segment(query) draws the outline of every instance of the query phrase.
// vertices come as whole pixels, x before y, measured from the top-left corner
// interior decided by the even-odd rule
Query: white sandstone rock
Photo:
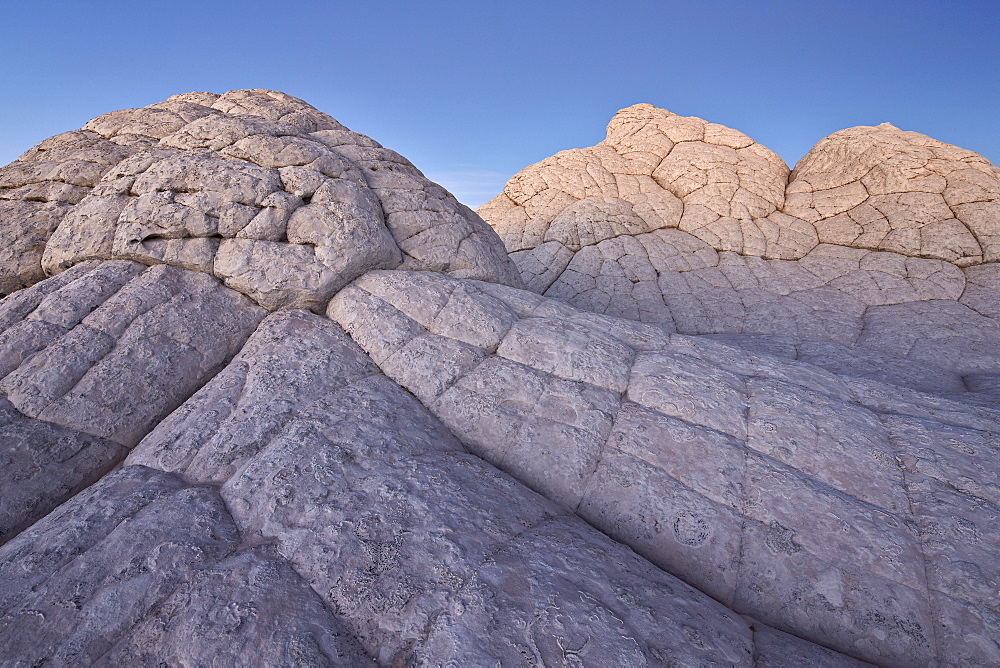
[[[247,90],[223,94],[191,93],[143,108],[113,112],[90,121],[83,130],[48,139],[0,171],[0,237],[9,255],[0,276],[0,292],[7,293],[86,260],[122,258],[149,264],[163,263],[214,275],[271,310],[287,305],[321,310],[334,291],[372,268],[427,269],[521,286],[519,275],[491,228],[439,186],[431,182],[401,156],[346,128],[301,100],[275,91]]]

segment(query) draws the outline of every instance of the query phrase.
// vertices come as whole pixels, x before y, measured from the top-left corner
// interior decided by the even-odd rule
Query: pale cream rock
[[[511,257],[489,226],[401,157],[289,95],[254,90],[188,94],[94,119],[86,129],[49,139],[0,172],[0,217],[13,236],[0,284],[16,291],[0,303],[0,474],[0,625],[1,653],[57,663],[329,663],[857,665],[812,641],[879,664],[1000,663],[996,634],[998,483],[995,462],[1000,420],[999,302],[990,239],[997,221],[996,169],[972,153],[887,127],[850,129],[820,142],[791,175],[780,159],[738,131],[640,104],[618,112],[598,146],[565,151],[521,172],[481,212],[496,225]]]
[[[548,241],[558,241],[574,252],[614,236],[640,234],[658,229],[679,227],[718,249],[768,257],[795,259],[817,244],[816,230],[806,222],[780,213],[784,203],[784,189],[789,171],[781,159],[742,133],[695,118],[681,117],[642,103],[620,111],[609,124],[606,139],[595,147],[565,151],[515,174],[501,195],[481,207],[480,213],[495,227],[511,253],[529,249]]]
[[[1000,171],[979,155],[890,125],[851,128],[822,139],[790,173],[779,158],[742,133],[695,118],[684,118],[646,104],[621,110],[609,123],[606,140],[594,147],[564,151],[517,173],[498,196],[480,208],[480,213],[498,230],[529,289],[596,313],[666,325],[687,334],[764,335],[863,346],[897,359],[908,358],[938,366],[947,377],[975,375],[979,384],[1000,369],[984,350],[994,336],[992,326],[956,307],[956,300],[991,318],[996,314],[991,264],[1000,257],[991,249],[1000,228]],[[956,319],[931,338],[950,338],[944,355],[929,352],[936,344],[920,344],[913,350],[891,343],[895,333],[909,329],[921,317],[934,317],[934,329],[948,317]],[[923,388],[934,384],[930,377],[911,379]]]
[[[903,131],[887,123],[876,127],[858,127],[840,131],[820,141],[796,166],[789,179],[784,212],[815,224],[822,242],[898,252],[908,255],[937,258],[963,266],[998,260],[1000,227],[1000,171],[979,155],[916,133]]]
[[[24,153],[14,162],[0,169],[0,281],[0,295],[7,294],[45,278],[40,266],[41,255],[49,238],[63,218],[74,210],[107,171],[130,154],[132,150],[107,140],[90,130],[80,130],[51,137]]]

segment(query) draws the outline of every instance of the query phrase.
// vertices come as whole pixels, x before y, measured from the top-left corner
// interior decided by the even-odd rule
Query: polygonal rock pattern
[[[398,267],[441,271],[456,275],[520,285],[520,278],[491,229],[477,215],[427,179],[403,157],[348,129],[300,100],[275,91],[245,90],[218,95],[199,93],[179,95],[149,107],[113,112],[89,121],[82,130],[47,139],[0,172],[0,238],[3,248],[0,293],[5,294],[87,259],[127,258],[146,263],[164,263],[212,274],[269,309],[290,305],[321,309],[333,292],[368,269]]]
[[[57,276],[20,291],[0,302],[0,417],[0,479],[3,491],[0,501],[0,544],[114,467],[151,428],[184,401],[228,362],[263,318],[265,311],[208,275],[163,265],[148,268],[134,261],[86,261]]]
[[[755,650],[751,626],[713,600],[659,570],[471,454],[414,397],[381,374],[371,360],[331,322],[304,312],[282,312],[268,317],[231,365],[142,441],[125,464],[155,467],[178,473],[191,483],[217,485],[242,534],[269,542],[307,580],[382,665],[456,662],[461,665],[527,664],[652,665],[713,661],[728,665],[749,665]],[[823,658],[827,651],[798,640],[799,652]]]
[[[402,158],[290,95],[260,90],[183,94],[143,109],[114,112],[41,144],[0,172],[0,292],[15,291],[0,303],[0,664],[385,665],[858,665],[999,664],[998,478],[1000,272],[992,262],[996,171],[976,155],[888,127],[849,130],[822,141],[790,174],[781,160],[737,131],[641,105],[620,112],[600,146],[563,153],[522,173],[483,212],[497,223],[530,292],[490,227]]]
[[[791,633],[876,663],[922,663],[955,658],[1000,660],[995,631],[1000,542],[990,529],[1000,518],[996,444],[1000,434],[1000,411],[970,392],[971,402],[916,392],[698,338],[674,334],[660,327],[596,316],[523,291],[422,272],[370,272],[337,294],[328,309],[387,375],[414,393],[471,450],[715,599]],[[963,618],[962,638],[952,624]]]
[[[980,155],[887,125],[846,129],[819,142],[791,173],[779,158],[738,131],[643,104],[622,110],[609,122],[606,139],[592,148],[567,150],[517,173],[499,195],[478,210],[504,240],[529,289],[591,311],[648,322],[671,323],[677,332],[786,335],[794,338],[857,343],[872,322],[904,331],[920,319],[937,330],[963,328],[957,337],[974,341],[972,348],[996,344],[995,314],[995,270],[978,271],[1000,258],[1000,171]],[[943,350],[913,352],[922,363],[933,356],[948,362],[962,357],[948,344]],[[873,346],[900,358],[910,355],[899,346]],[[961,368],[982,373],[981,358]],[[915,308],[885,308],[920,302]]]
[[[781,215],[771,218],[783,205],[788,169],[780,158],[740,132],[695,118],[681,117],[642,103],[620,111],[608,125],[606,140],[594,147],[565,151],[523,170],[509,181],[502,194],[482,207],[484,217],[497,228],[510,251],[514,253],[551,243],[572,253],[622,235],[637,236],[667,228],[678,228],[718,249],[769,257],[799,257],[816,244],[815,230],[805,222]]]
[[[743,617],[669,575],[469,453],[413,396],[387,378],[335,323],[304,311],[284,311],[269,316],[227,367],[142,440],[120,470],[110,473],[0,548],[0,656],[15,663],[246,663],[332,665],[400,665],[409,663],[643,665],[710,662],[728,665],[767,665],[794,657],[821,665],[854,665],[853,660]]]
[[[45,278],[39,263],[45,244],[64,216],[85,198],[108,170],[133,152],[131,147],[106,139],[88,129],[66,133],[47,139],[25,153],[16,161],[0,169],[0,287],[0,294],[7,294]]]
[[[839,131],[820,141],[794,168],[786,192],[785,212],[815,225],[820,242],[897,252],[905,255],[938,258],[964,266],[1000,260],[1000,170],[976,153],[946,144],[915,132],[905,132],[887,123],[874,127],[858,127]]]
[[[72,496],[97,480],[126,456],[127,450],[120,444],[82,432],[25,416],[5,399],[0,397],[0,477],[3,492],[0,501],[0,545]]]

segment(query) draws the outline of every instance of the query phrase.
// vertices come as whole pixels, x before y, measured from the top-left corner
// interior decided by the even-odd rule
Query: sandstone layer
[[[458,281],[432,273],[371,272],[337,294],[329,311],[387,374],[412,391],[471,450],[665,569],[733,608],[842,651],[879,662],[898,656],[929,664],[938,654],[960,657],[968,643],[994,644],[997,566],[991,555],[1000,551],[1000,543],[988,528],[1000,520],[999,410],[854,377],[625,320],[595,317],[556,301],[493,284]]]
[[[1000,519],[1000,276],[996,271],[999,171],[976,154],[888,126],[848,129],[821,141],[791,172],[778,157],[738,131],[640,104],[618,113],[598,147],[568,151],[523,171],[481,212],[500,234],[401,157],[295,98],[270,90],[182,94],[143,109],[113,112],[40,144],[0,172],[0,360],[0,665],[82,664],[343,665],[986,665],[1000,663],[1000,543],[992,528]]]

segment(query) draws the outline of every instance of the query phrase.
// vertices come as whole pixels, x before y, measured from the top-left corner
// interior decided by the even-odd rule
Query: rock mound
[[[268,91],[184,94],[143,109],[114,112],[43,143],[0,172],[0,270],[10,294],[0,302],[0,664],[537,665],[911,665],[1000,663],[998,603],[1000,388],[997,279],[988,230],[965,214],[990,208],[989,164],[892,129],[830,138],[790,173],[777,157],[736,131],[641,105],[618,114],[602,146],[564,153],[524,172],[484,210],[515,248],[510,261],[496,232],[406,161],[293,97]],[[910,228],[900,207],[880,238],[871,220],[848,243],[847,224],[930,183],[976,240],[978,251],[960,255],[943,218]],[[864,186],[869,198],[837,210],[823,192]],[[919,150],[927,163],[901,182],[894,175]],[[838,151],[867,170],[835,176]],[[899,239],[919,239],[920,254]]]
[[[1000,281],[994,248],[1000,229],[1000,170],[977,154],[887,125],[843,130],[819,142],[790,173],[778,157],[738,131],[643,104],[621,110],[608,125],[607,138],[595,147],[561,152],[514,175],[502,193],[478,210],[504,240],[529,289],[594,312],[661,324],[684,334],[717,334],[752,345],[781,345],[821,347],[834,343],[935,366],[950,374],[969,377],[1000,372],[994,349],[1000,341],[996,302]]]
[[[930,138],[915,132],[904,132],[887,123],[876,127],[857,127],[837,132],[820,141],[796,166],[790,176],[786,194],[785,211],[815,225],[821,243],[893,252],[912,257],[938,258],[963,267],[1000,260],[1000,171],[978,154]]]
[[[335,291],[368,269],[405,267],[519,285],[519,278],[489,227],[442,188],[430,182],[402,156],[347,128],[300,100],[275,91],[245,90],[218,95],[203,93],[182,94],[145,108],[112,112],[88,122],[83,129],[46,140],[0,172],[2,246],[13,262],[5,262],[0,288],[7,293],[86,260],[119,258],[171,265],[209,273],[271,310],[285,305],[320,309]]]

